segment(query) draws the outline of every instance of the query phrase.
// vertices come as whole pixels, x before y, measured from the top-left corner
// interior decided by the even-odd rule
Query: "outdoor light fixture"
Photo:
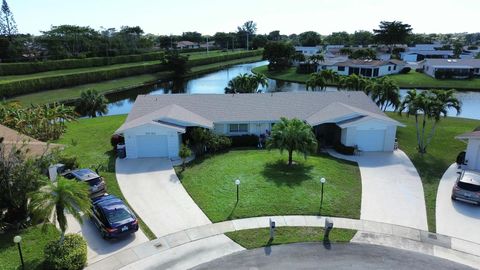
[[[323,203],[324,186],[325,182],[326,184],[326,179],[322,177],[320,180],[321,184],[321,197],[320,210],[320,214],[321,212],[321,211]]]
[[[236,188],[237,186],[237,204],[239,200],[239,191],[240,179],[236,179],[235,182]]]
[[[18,235],[13,238],[13,242],[17,244],[19,252],[21,263],[22,265],[22,269],[25,269],[24,264],[24,262],[22,254],[20,242],[21,242],[22,238],[22,237]]]

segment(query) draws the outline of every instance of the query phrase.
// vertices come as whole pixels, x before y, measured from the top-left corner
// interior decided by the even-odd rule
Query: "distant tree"
[[[227,87],[225,89],[225,93],[256,93],[261,85],[263,87],[268,87],[268,79],[265,75],[261,74],[248,74],[244,73],[237,76],[230,80]]]
[[[319,64],[317,63],[325,61],[324,55],[322,54],[315,54],[313,55],[309,57],[308,56],[308,61],[313,63],[315,64]]]
[[[334,45],[348,45],[351,43],[350,36],[347,32],[343,31],[344,32],[334,32],[326,37],[325,36],[324,42]]]
[[[252,42],[252,49],[264,48],[267,43],[268,43],[268,39],[267,39],[266,35],[257,35],[253,37]]]
[[[368,48],[361,48],[363,49],[359,49],[352,51],[350,55],[349,54],[349,58],[354,59],[369,59],[373,60],[377,58],[376,51],[372,49]]]
[[[3,0],[1,9],[0,18],[0,34],[4,36],[8,37],[11,39],[13,36],[18,34],[18,31],[16,23],[14,19],[13,14],[10,9],[6,0]]]
[[[278,30],[276,30],[271,32],[267,35],[267,39],[270,41],[280,41],[281,39],[280,31]]]
[[[182,35],[181,40],[189,41],[193,42],[198,43],[202,42],[202,34],[195,31],[193,32],[183,32]]]
[[[170,70],[174,71],[174,77],[177,79],[181,78],[187,74],[190,70],[190,69],[188,65],[188,56],[180,55],[177,50],[171,50],[166,53],[165,58],[165,62],[167,66]]]
[[[283,70],[290,67],[292,61],[295,54],[295,49],[291,43],[283,42],[268,42],[265,46],[263,54],[263,59],[267,60],[269,61],[268,70]]]
[[[320,34],[314,31],[306,31],[308,32],[304,32],[299,35],[298,38],[300,45],[305,46],[316,46],[321,44],[322,42]]]
[[[78,101],[77,102],[75,109],[79,114],[94,118],[98,115],[103,115],[108,113],[108,101],[104,95],[100,94],[95,90],[90,89],[82,92]]]
[[[416,125],[417,147],[418,152],[423,155],[423,154],[427,153],[427,149],[435,133],[436,127],[442,116],[446,118],[448,109],[452,108],[455,109],[458,115],[461,110],[461,102],[454,96],[454,90],[427,90],[419,93],[414,89],[408,91],[404,99],[401,103],[398,111],[400,115],[405,112],[407,116],[414,116]],[[427,125],[429,121],[433,121],[432,125]],[[420,118],[422,118],[421,122],[422,122],[420,127]],[[430,132],[427,131],[430,126]]]
[[[191,156],[192,153],[190,149],[187,145],[183,144],[182,144],[179,151],[179,156],[182,160],[182,171],[185,170],[186,159]]]
[[[278,148],[282,153],[285,149],[288,153],[288,164],[290,167],[293,163],[293,152],[297,151],[304,154],[305,159],[308,154],[316,151],[317,145],[317,141],[310,125],[296,118],[290,119],[282,117],[279,122],[274,125],[272,129],[271,134],[267,141],[267,148],[269,149]]]
[[[214,40],[216,45],[224,49],[233,48],[233,43],[232,38],[233,36],[228,33],[222,32],[218,32],[213,36],[213,40]]]
[[[453,45],[453,50],[454,56],[455,58],[459,58],[460,56],[463,52],[463,44],[459,42],[455,42]]]
[[[414,46],[417,44],[432,44],[434,40],[433,41],[432,37],[426,34],[417,34],[413,33],[409,35],[406,42],[408,46]]]
[[[375,37],[378,42],[389,46],[391,52],[391,46],[398,44],[406,44],[409,36],[411,35],[412,30],[411,25],[403,23],[399,21],[394,21],[390,22],[386,21],[381,21],[378,29],[374,29]]]
[[[255,34],[257,30],[257,25],[255,22],[251,21],[247,21],[241,26],[237,27],[238,32],[242,32],[247,33],[251,36],[255,35]]]
[[[30,208],[35,219],[41,222],[45,225],[51,223],[52,216],[55,217],[58,223],[61,233],[60,243],[62,244],[68,224],[66,213],[71,214],[81,225],[83,222],[81,212],[88,217],[91,213],[92,204],[89,195],[89,185],[82,181],[73,181],[62,178],[59,178],[55,183],[49,180],[45,181],[45,185],[37,191],[31,194]]]
[[[338,51],[341,53],[339,54],[346,55],[350,56],[353,52],[353,50],[349,47],[346,47],[342,48]]]
[[[300,52],[295,52],[295,53],[292,59],[295,61],[301,62],[306,61],[306,58],[304,54]]]
[[[355,31],[351,36],[351,44],[353,45],[357,45],[366,46],[371,44],[374,43],[374,35],[369,31],[365,31],[361,30],[359,31]]]

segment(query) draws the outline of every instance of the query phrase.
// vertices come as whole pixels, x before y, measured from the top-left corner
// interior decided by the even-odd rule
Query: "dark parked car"
[[[477,173],[469,171],[463,171],[459,176],[453,188],[451,197],[453,200],[457,200],[469,203],[480,205],[480,173]]]
[[[134,214],[122,200],[112,195],[107,195],[100,197],[93,200],[93,213],[92,220],[100,231],[103,238],[107,239],[112,238],[116,238],[136,232],[139,228],[137,219]]]
[[[106,192],[106,186],[104,181],[102,177],[101,177],[96,173],[89,169],[77,169],[79,170],[68,171],[62,174],[65,178],[70,179],[74,179],[88,183],[89,187],[90,195],[91,198],[95,198],[101,196],[103,196]]]

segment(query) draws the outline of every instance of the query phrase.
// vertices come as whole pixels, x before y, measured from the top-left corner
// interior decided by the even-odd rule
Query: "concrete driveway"
[[[457,164],[452,164],[444,174],[439,184],[436,201],[436,223],[437,233],[443,234],[477,243],[480,243],[480,233],[478,233],[480,226],[480,207],[457,201],[451,201],[451,192],[454,184],[457,178]]]
[[[143,220],[158,238],[159,237],[185,229],[212,223],[195,203],[186,191],[173,170],[172,164],[169,159],[161,158],[144,158],[142,159],[117,159],[116,166],[116,172],[117,180],[124,196],[134,210]]]
[[[77,233],[83,236],[87,243],[87,259],[90,264],[128,248],[133,247],[148,241],[148,239],[143,232],[139,229],[136,233],[120,239],[104,240],[101,236],[97,228],[89,218],[83,217],[83,224],[81,224],[75,220],[72,215],[67,215],[68,226],[67,233]]]
[[[332,150],[329,152],[332,156],[357,162],[361,173],[362,183],[361,219],[394,224],[415,228],[423,230],[428,230],[425,201],[422,182],[415,167],[408,157],[403,151],[399,150],[392,152],[365,152],[358,156],[344,156]]]

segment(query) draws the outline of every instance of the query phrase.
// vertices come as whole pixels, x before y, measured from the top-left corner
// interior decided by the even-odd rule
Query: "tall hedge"
[[[194,59],[193,60],[189,60],[188,64],[192,67],[193,66],[205,65],[220,62],[238,59],[240,58],[244,58],[262,55],[263,54],[263,50],[256,50],[252,51],[249,51],[233,53],[232,54],[220,55],[210,57]]]
[[[138,62],[160,60],[164,60],[164,52],[156,52],[152,53],[132,55],[127,55],[112,57],[97,57],[81,59],[70,59],[32,62],[12,63],[4,63],[0,64],[0,76],[13,75],[21,75],[57,70],[79,68],[93,67],[117,64]]]

